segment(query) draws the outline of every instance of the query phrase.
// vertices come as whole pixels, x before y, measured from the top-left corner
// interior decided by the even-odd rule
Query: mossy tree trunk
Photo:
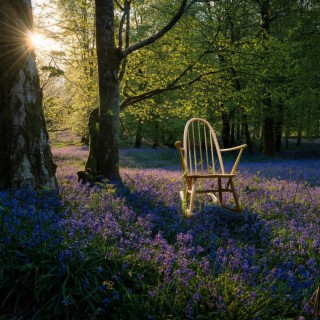
[[[35,60],[34,50],[27,33],[32,31],[33,27],[31,0],[0,0],[0,122],[0,187],[5,188],[14,188],[29,184],[37,188],[46,187],[56,190],[57,184],[55,173],[56,166],[53,162],[42,106],[42,95]]]

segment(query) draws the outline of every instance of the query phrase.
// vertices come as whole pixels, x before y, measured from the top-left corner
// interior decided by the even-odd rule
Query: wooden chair
[[[244,144],[236,147],[225,149],[220,149],[216,135],[210,124],[206,120],[198,118],[192,118],[185,125],[183,141],[183,148],[181,142],[177,141],[175,145],[179,152],[182,166],[183,174],[186,184],[186,191],[180,191],[181,202],[184,208],[186,216],[189,217],[193,215],[195,195],[198,193],[204,193],[209,195],[214,202],[226,208],[237,211],[241,211],[241,207],[239,201],[235,188],[233,180],[236,176],[236,170],[240,160],[241,156],[246,145]],[[230,172],[226,174],[222,157],[222,152],[240,150]],[[233,206],[225,204],[224,193],[228,193],[233,196],[234,204]]]

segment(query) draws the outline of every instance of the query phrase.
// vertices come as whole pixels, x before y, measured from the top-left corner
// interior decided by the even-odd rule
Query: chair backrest
[[[218,172],[224,174],[225,172],[222,158],[216,134],[211,125],[206,120],[199,118],[192,118],[186,123],[184,131],[183,147],[184,151],[184,158],[186,165],[189,174],[214,174]]]

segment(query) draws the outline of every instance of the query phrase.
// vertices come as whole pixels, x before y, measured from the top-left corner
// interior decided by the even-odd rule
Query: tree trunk
[[[286,128],[285,131],[285,148],[288,149],[289,147],[289,142],[290,132],[288,128]]]
[[[298,130],[297,140],[296,145],[299,146],[301,145],[302,133],[302,131],[301,126]]]
[[[99,108],[95,108],[95,109],[91,111],[89,118],[88,124],[89,136],[89,154],[85,167],[86,171],[90,171],[91,170],[93,174],[95,174],[97,170],[96,151],[98,134],[99,112]]]
[[[131,1],[126,0],[124,3],[122,18],[119,25],[118,21],[119,30],[116,35],[115,28],[114,3],[120,6],[119,2],[114,0],[95,0],[96,39],[96,43],[98,66],[99,90],[100,105],[99,112],[99,129],[97,138],[96,149],[92,156],[95,157],[96,168],[86,168],[85,177],[86,172],[91,169],[96,170],[95,176],[120,179],[119,166],[119,147],[120,125],[119,108],[120,110],[120,87],[119,82],[124,76],[126,63],[122,63],[126,59],[128,55],[133,53],[148,45],[152,44],[169,32],[180,19],[187,7],[187,0],[182,0],[176,13],[168,23],[160,30],[148,37],[136,43],[130,45],[130,5]],[[118,48],[115,42],[116,37],[118,40]],[[119,76],[120,66],[122,66],[121,72]],[[115,12],[119,13],[118,8]]]
[[[240,125],[241,124],[237,123],[236,130],[236,141],[239,143],[241,140],[241,130]]]
[[[284,102],[281,100],[277,106],[277,110],[275,124],[275,150],[276,152],[280,152],[281,150],[282,142],[283,120],[284,114],[283,116]]]
[[[272,106],[272,102],[270,92],[266,92],[264,97],[262,101],[265,107],[265,112],[263,121],[262,144],[262,153],[266,156],[270,156],[270,157],[274,156],[275,146],[275,127],[274,114]]]
[[[119,141],[120,129],[119,106],[120,102],[119,85],[119,76],[118,78],[119,69],[122,58],[120,50],[116,48],[115,40],[114,19],[114,5],[113,0],[96,0],[96,27],[97,47],[99,86],[100,107],[99,128],[95,153],[96,163],[96,170],[98,174],[110,178],[120,179],[119,168]]]
[[[225,148],[229,148],[230,146],[230,118],[227,112],[223,111],[222,114],[222,135],[223,147]]]
[[[264,112],[263,129],[262,152],[267,156],[273,156],[275,148],[274,141],[274,124],[272,104],[271,95],[269,87],[271,81],[268,77],[264,80],[265,88],[263,94],[265,96],[262,100],[264,107]],[[270,0],[261,0],[259,2],[261,10],[260,13],[262,22],[261,27],[263,31],[262,35],[266,43],[263,43],[264,49],[264,55],[263,60],[267,59],[270,54],[268,45],[268,41],[270,30],[270,16],[269,12],[270,8]]]
[[[155,120],[154,127],[154,136],[153,140],[154,140],[152,148],[155,149],[160,146],[159,141],[160,134],[159,130],[160,130],[159,124],[157,120]]]
[[[57,181],[55,175],[56,166],[53,162],[42,107],[42,95],[35,60],[34,50],[27,35],[33,28],[31,0],[0,0],[0,7],[0,96],[0,186],[6,188],[14,188],[29,184],[36,188],[47,187],[57,191]]]
[[[282,121],[280,120],[276,120],[275,127],[275,150],[276,152],[280,152],[281,151],[282,139]]]
[[[143,120],[139,119],[137,124],[136,135],[135,143],[134,148],[141,148],[142,138],[142,121]]]
[[[243,122],[245,135],[247,147],[248,152],[251,156],[253,153],[253,145],[250,134],[249,130],[248,119],[247,121],[247,116],[244,112],[243,117]]]
[[[274,154],[275,147],[274,144],[274,121],[271,116],[266,116],[264,120],[263,127],[263,133],[262,150],[263,154],[267,156],[273,156]]]
[[[236,127],[235,123],[232,123],[230,133],[230,146],[233,147],[231,146],[236,146],[237,142],[236,144],[235,131],[236,131],[235,128]],[[237,140],[239,141],[242,139]]]

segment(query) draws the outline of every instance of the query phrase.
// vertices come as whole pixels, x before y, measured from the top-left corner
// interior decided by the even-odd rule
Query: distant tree
[[[257,39],[257,51],[260,55],[258,72],[261,91],[263,116],[262,125],[262,150],[265,155],[272,156],[274,152],[281,150],[281,141],[285,125],[292,128],[296,127],[299,137],[304,127],[312,127],[313,122],[308,111],[313,109],[310,103],[311,99],[306,98],[310,95],[305,95],[314,84],[313,80],[305,80],[306,71],[312,61],[313,71],[318,63],[311,58],[315,52],[307,47],[312,41],[314,47],[314,40],[318,37],[312,38],[318,33],[315,27],[318,23],[316,8],[310,4],[314,1],[282,0],[257,0],[261,19],[261,30],[260,35]],[[310,33],[306,36],[301,37],[302,24],[305,32],[309,29]],[[299,104],[303,101],[304,115],[301,114],[301,108]],[[291,122],[292,116],[298,120],[295,125]],[[303,87],[298,88],[303,78]],[[257,87],[256,80],[255,78],[255,87]],[[302,56],[298,57],[303,52]]]
[[[0,0],[0,128],[0,186],[6,188],[12,188],[19,187],[25,184],[30,184],[37,188],[44,186],[53,189],[57,189],[57,183],[55,175],[56,166],[53,162],[42,107],[42,97],[36,65],[34,52],[28,35],[33,29],[33,22],[31,0]]]
[[[290,76],[288,83],[288,98],[285,102],[285,119],[284,123],[287,137],[291,134],[298,138],[298,145],[301,141],[302,136],[312,138],[320,136],[320,89],[319,91],[320,76],[318,71],[320,67],[320,47],[317,45],[320,40],[319,26],[320,4],[317,0],[302,2],[301,7],[296,11],[294,16],[288,21],[290,29],[294,31],[288,35],[288,42],[287,51],[292,58],[292,62],[290,66]]]

